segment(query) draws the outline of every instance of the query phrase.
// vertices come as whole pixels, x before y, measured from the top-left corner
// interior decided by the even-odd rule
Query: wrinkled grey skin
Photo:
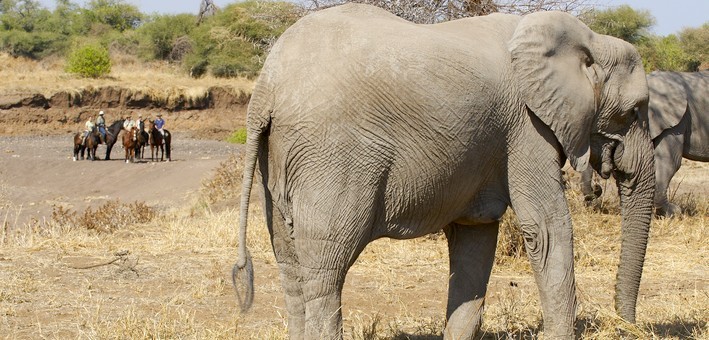
[[[541,299],[546,338],[573,338],[576,302],[571,220],[562,185],[561,167],[568,158],[577,170],[591,165],[617,177],[624,205],[622,250],[617,285],[617,309],[622,317],[634,322],[636,298],[643,264],[654,191],[652,144],[645,127],[636,119],[636,108],[647,108],[647,85],[639,56],[632,46],[615,38],[595,34],[574,17],[560,12],[535,13],[524,17],[499,14],[432,25],[415,25],[369,5],[348,4],[307,15],[286,31],[272,49],[253,92],[248,112],[238,257],[234,270],[235,285],[244,310],[249,308],[253,294],[252,263],[245,246],[247,211],[254,170],[261,172],[267,222],[286,297],[289,334],[292,339],[342,338],[341,293],[347,271],[368,243],[380,237],[411,239],[445,228],[450,254],[450,276],[445,339],[471,339],[480,328],[484,298],[495,252],[498,222],[509,205],[519,218]]]
[[[653,72],[647,76],[648,85],[650,94],[648,115],[650,136],[653,140],[655,157],[656,187],[654,202],[657,214],[671,216],[681,212],[677,206],[669,202],[667,193],[671,179],[680,168],[682,157],[695,161],[709,162],[709,71],[687,73],[683,72]],[[587,200],[591,200],[600,195],[600,190],[594,190],[592,183],[592,170],[588,169],[582,173],[582,190]]]

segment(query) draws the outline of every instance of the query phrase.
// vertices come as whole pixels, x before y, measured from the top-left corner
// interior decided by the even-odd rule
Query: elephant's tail
[[[238,241],[237,249],[238,255],[237,261],[233,268],[232,274],[232,278],[238,301],[242,312],[248,311],[252,305],[254,294],[254,288],[253,281],[254,277],[252,260],[246,246],[246,236],[248,216],[248,207],[259,147],[263,139],[270,124],[270,118],[268,124],[264,124],[257,128],[250,128],[247,134],[247,139],[245,147],[244,168],[242,187]]]

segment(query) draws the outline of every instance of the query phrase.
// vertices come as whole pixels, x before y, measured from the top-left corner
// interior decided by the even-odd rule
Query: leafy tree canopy
[[[650,34],[648,30],[655,24],[655,19],[647,10],[636,10],[627,5],[623,5],[619,7],[605,10],[598,10],[592,9],[581,14],[580,19],[586,23],[595,32],[620,38],[633,44],[639,43],[642,39],[647,38]]]

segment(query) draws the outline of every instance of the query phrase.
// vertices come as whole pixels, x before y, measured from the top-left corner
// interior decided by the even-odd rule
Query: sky
[[[593,0],[590,2],[597,3],[602,8],[610,8],[626,4],[637,10],[642,9],[650,11],[651,15],[655,17],[656,23],[651,32],[663,36],[675,33],[686,27],[698,27],[709,20],[709,1],[705,0]],[[174,14],[183,13],[198,13],[201,0],[124,0],[128,3],[136,5],[142,13]],[[55,5],[55,0],[40,0],[38,1],[48,8],[53,9]],[[230,0],[214,0],[215,4],[220,7],[238,1]],[[83,6],[88,0],[73,0]]]

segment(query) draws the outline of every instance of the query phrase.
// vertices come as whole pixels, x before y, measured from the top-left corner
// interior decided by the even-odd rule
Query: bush
[[[60,207],[62,206],[55,206],[52,214],[52,221],[60,225],[75,228],[83,228],[101,233],[111,233],[124,228],[130,225],[147,223],[159,216],[158,211],[142,202],[136,202],[129,204],[122,203],[116,199],[105,203],[95,209],[89,208],[79,215],[74,211]]]
[[[142,25],[138,30],[141,41],[140,53],[142,57],[148,60],[167,60],[171,59],[172,53],[175,49],[176,44],[181,41],[184,45],[185,39],[179,40],[179,38],[187,36],[196,26],[196,19],[194,15],[188,14],[180,14],[178,15],[167,15],[155,16],[148,22]],[[189,42],[189,38],[185,41]]]
[[[67,72],[77,74],[83,77],[96,78],[109,74],[111,70],[111,60],[107,49],[102,46],[95,44],[89,44],[74,49],[71,53],[67,61]]]
[[[13,30],[9,31],[0,31],[0,49],[15,57],[21,56],[34,59],[38,59],[50,54],[56,50],[61,49],[63,44],[66,40],[64,36],[48,32],[27,32],[19,30]]]
[[[227,142],[237,144],[246,144],[247,132],[246,128],[240,128],[233,132],[231,136],[227,138]]]
[[[636,46],[643,59],[644,68],[648,73],[655,70],[670,71],[694,71],[698,66],[698,62],[684,51],[678,38],[674,35],[670,35],[665,37],[654,37]]]

